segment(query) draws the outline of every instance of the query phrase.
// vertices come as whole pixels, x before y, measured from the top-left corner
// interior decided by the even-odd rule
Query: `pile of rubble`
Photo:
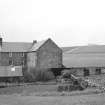
[[[94,75],[96,76],[91,76],[87,78],[86,79],[87,83],[88,81],[88,86],[90,87],[94,87],[100,90],[105,91],[105,75]]]

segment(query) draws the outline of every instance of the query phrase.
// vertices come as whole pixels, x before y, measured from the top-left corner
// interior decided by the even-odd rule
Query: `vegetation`
[[[47,81],[55,79],[55,77],[53,73],[52,71],[51,73],[51,71],[47,69],[46,71],[46,69],[42,69],[38,70],[34,68],[31,68],[28,70],[29,72],[25,74],[25,78],[27,82],[28,80],[30,83],[30,81],[34,82],[39,81]]]
[[[48,94],[48,92],[45,93],[47,94],[43,94],[43,98],[41,95],[41,97],[39,96],[35,96],[33,93],[32,95],[27,97],[26,95],[22,95],[22,96],[18,94],[8,95],[0,95],[0,105],[105,105],[105,94],[98,94],[100,95],[95,94],[81,95],[77,96],[75,95],[71,96],[67,96],[65,97],[63,92],[61,95],[62,96],[58,96],[60,97],[53,95],[55,96],[50,96],[49,98],[49,95],[45,95]]]

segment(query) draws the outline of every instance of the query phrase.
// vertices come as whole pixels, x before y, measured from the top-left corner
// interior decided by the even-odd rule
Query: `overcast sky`
[[[15,41],[30,42],[33,40],[42,40],[50,37],[51,38],[60,46],[73,46],[77,45],[96,44],[105,44],[105,4],[104,0],[0,0],[0,32],[3,32],[4,36],[3,34],[4,41]]]

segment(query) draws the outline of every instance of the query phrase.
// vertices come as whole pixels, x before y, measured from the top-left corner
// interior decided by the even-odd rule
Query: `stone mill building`
[[[58,69],[62,67],[62,52],[61,48],[57,46],[55,42],[53,42],[50,38],[42,41],[37,42],[35,39],[32,43],[22,42],[4,42],[2,38],[0,38],[0,77],[8,77],[23,76],[23,70],[24,66],[26,69],[24,70],[29,72],[30,68],[34,68],[34,70],[46,69],[55,70],[60,70]]]

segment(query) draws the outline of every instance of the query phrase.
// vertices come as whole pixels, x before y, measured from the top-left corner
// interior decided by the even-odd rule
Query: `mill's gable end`
[[[38,57],[37,61],[38,59],[37,63],[39,68],[60,68],[62,64],[62,50],[50,39],[49,39],[38,49],[37,54],[37,59]]]

